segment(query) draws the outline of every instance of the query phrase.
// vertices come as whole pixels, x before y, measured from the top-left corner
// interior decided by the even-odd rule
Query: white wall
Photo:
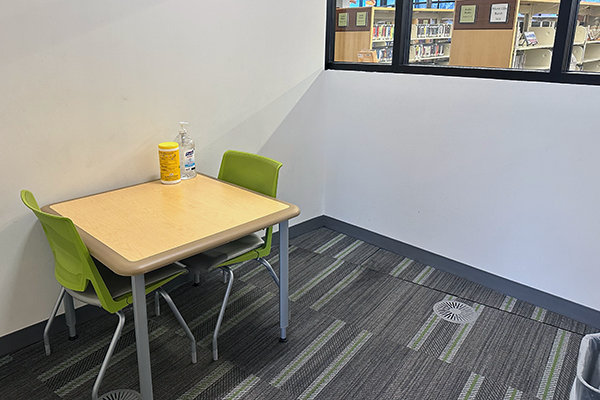
[[[600,186],[597,179],[600,169],[597,98],[600,94],[599,87],[424,76],[327,71],[325,84],[328,108],[324,111],[327,135],[326,172],[326,214],[330,216],[590,307],[600,310],[598,243],[600,236]]]
[[[320,96],[324,49],[325,2],[318,0],[291,2],[275,0],[232,0],[225,2],[189,0],[114,0],[92,1],[66,0],[23,0],[0,3],[0,130],[4,142],[0,167],[3,177],[0,206],[0,336],[46,319],[60,289],[53,276],[53,259],[39,223],[18,199],[21,188],[34,191],[40,205],[158,178],[157,143],[175,137],[180,119],[190,121],[189,131],[196,141],[198,170],[215,175],[222,152],[230,148],[256,152],[283,161],[279,196],[300,206],[303,213],[292,224],[323,214],[323,138],[309,114],[314,116],[315,98]]]
[[[26,0],[0,3],[0,132],[5,144],[0,163],[3,178],[0,206],[0,336],[46,319],[59,289],[53,275],[53,260],[39,224],[17,197],[21,188],[31,189],[44,204],[157,178],[156,144],[174,138],[179,120],[190,120],[190,132],[197,141],[199,171],[215,175],[222,152],[229,148],[257,152],[283,161],[279,196],[300,206],[302,213],[292,224],[325,214],[596,309],[600,309],[595,248],[600,229],[599,213],[600,191],[595,179],[600,166],[600,137],[596,132],[595,87],[439,77],[332,71],[323,72],[325,1],[288,2],[275,0],[214,2],[185,0],[143,0],[88,2],[73,0]]]

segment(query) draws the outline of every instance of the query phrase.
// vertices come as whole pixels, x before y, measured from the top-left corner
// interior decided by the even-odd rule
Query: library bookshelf
[[[367,58],[363,56],[367,50],[374,52],[375,58],[369,57],[368,60],[380,63],[391,63],[392,57],[393,37],[395,26],[395,9],[383,7],[360,7],[356,8],[341,8],[336,10],[335,61],[350,62],[362,62]],[[410,62],[431,63],[447,63],[450,53],[451,31],[453,10],[437,9],[414,9],[411,31]]]
[[[368,51],[374,52],[374,57],[367,60],[382,63],[391,63],[392,55],[393,38],[395,26],[395,9],[382,7],[358,7],[356,8],[341,8],[336,10],[336,21],[335,44],[334,60],[345,62],[362,62],[365,57],[358,57]]]
[[[502,0],[508,7],[505,20],[500,23],[491,19],[491,7],[498,4],[498,0],[456,0],[454,9],[438,9],[416,8],[412,9],[412,19],[409,54],[409,63],[448,65],[475,67],[528,69],[549,69],[553,51],[556,18],[560,0]],[[335,45],[334,60],[344,62],[391,63],[395,22],[395,9],[391,7],[355,7],[336,9]],[[600,72],[600,3],[581,1],[579,9],[579,16],[573,46],[573,52],[578,70]],[[477,5],[477,15],[471,23],[466,23],[459,18],[462,5],[467,7]],[[527,45],[523,38],[523,32],[534,32],[538,40],[537,45]]]
[[[412,14],[411,39],[409,54],[409,63],[447,64],[450,56],[452,33],[452,29],[453,9],[436,9],[414,8]]]
[[[524,0],[519,2],[519,21],[515,29],[515,44],[513,52],[512,68],[533,70],[538,69],[548,70],[550,67],[552,51],[554,46],[555,26],[559,4],[559,0]],[[572,49],[572,53],[576,61],[577,70],[600,72],[600,29],[594,21],[600,14],[600,3],[580,2],[578,24],[575,32]],[[533,32],[538,42],[536,45],[528,45],[523,38],[523,32]]]

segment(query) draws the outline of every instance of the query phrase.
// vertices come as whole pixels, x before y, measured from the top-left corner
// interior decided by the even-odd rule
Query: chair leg
[[[50,316],[48,320],[44,329],[43,338],[45,349],[46,354],[48,357],[51,353],[49,338],[49,331],[57,312],[66,292],[64,288],[65,287],[61,287],[60,293]]]
[[[227,267],[221,267],[224,273],[226,273],[229,281],[220,312],[218,318],[215,330],[213,336],[212,344],[213,350],[213,360],[218,361],[218,352],[217,339],[220,327],[223,319],[227,304],[229,296],[231,292],[232,287],[234,278],[233,272]]]
[[[73,297],[66,291],[63,301],[64,306],[66,323],[68,327],[69,331],[69,340],[74,340],[78,338],[76,331],[76,317],[74,305],[73,301]]]
[[[196,363],[197,361],[196,344],[196,340],[185,321],[178,310],[171,298],[165,290],[161,286],[156,292],[161,294],[171,309],[176,318],[190,340],[191,344],[192,363]]]
[[[194,278],[194,286],[199,286],[200,284],[200,273],[198,272],[194,272],[193,276]]]
[[[278,287],[280,286],[279,279],[269,262],[265,259],[261,257],[260,256],[257,260],[262,264],[263,264],[268,271]]]
[[[228,282],[228,275],[226,271],[224,270],[222,270],[222,276],[224,285],[225,284]]]
[[[108,367],[110,359],[115,349],[125,323],[125,316],[122,310],[115,313],[119,318],[119,322],[108,349],[107,353],[101,366],[100,370],[93,387],[92,394],[92,400],[98,400],[98,391],[104,375]]]
[[[155,300],[155,314],[156,316],[160,316],[160,299],[159,292],[157,291],[155,291],[155,296],[154,294]]]

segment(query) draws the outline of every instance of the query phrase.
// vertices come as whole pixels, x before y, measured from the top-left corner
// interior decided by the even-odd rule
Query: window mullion
[[[392,67],[396,67],[406,64],[408,62],[408,58],[410,43],[410,35],[412,12],[412,0],[402,0],[401,2],[397,1],[395,7],[395,23],[393,49]]]
[[[327,0],[326,23],[325,48],[325,68],[327,68],[327,65],[334,61],[335,49],[335,41],[336,7],[336,0]]]
[[[560,81],[560,75],[564,72],[569,70],[574,35],[577,24],[577,19],[579,4],[579,0],[562,0],[560,3],[556,30],[555,35],[550,73],[556,81]]]

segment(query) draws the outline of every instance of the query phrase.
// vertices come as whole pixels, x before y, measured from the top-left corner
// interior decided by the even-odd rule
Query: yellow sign
[[[475,5],[462,5],[460,8],[459,24],[464,24],[475,23],[476,15],[476,10],[477,6]]]
[[[347,27],[348,25],[348,13],[339,13],[338,16],[338,27]]]
[[[367,12],[357,12],[356,15],[356,26],[359,27],[363,27],[367,26]]]

